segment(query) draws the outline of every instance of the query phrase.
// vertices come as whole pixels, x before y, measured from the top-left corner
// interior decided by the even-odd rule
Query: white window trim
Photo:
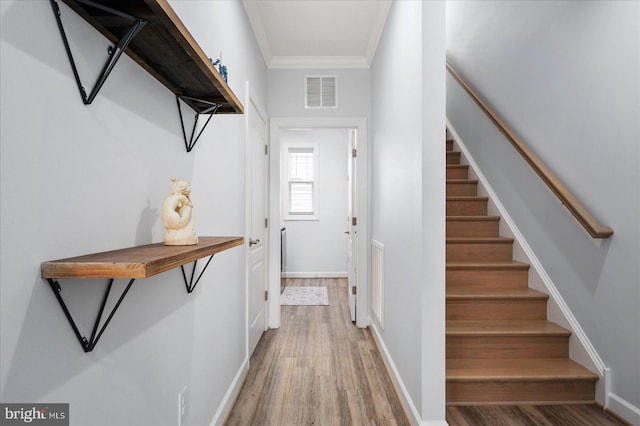
[[[282,204],[283,220],[288,221],[319,221],[319,151],[317,143],[309,142],[288,142],[282,144],[282,174],[283,178],[281,179],[282,183],[283,205]],[[288,153],[290,148],[312,148],[314,153],[314,160],[313,195],[313,201],[314,210],[312,214],[301,214],[291,213],[289,208],[290,202],[289,183],[290,185]]]

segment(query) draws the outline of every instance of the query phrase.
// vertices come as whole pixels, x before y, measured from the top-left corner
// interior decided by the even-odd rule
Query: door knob
[[[249,239],[249,245],[252,246],[260,243],[260,240],[259,239],[253,240],[254,239]]]
[[[350,231],[344,231],[344,234],[350,235]]]

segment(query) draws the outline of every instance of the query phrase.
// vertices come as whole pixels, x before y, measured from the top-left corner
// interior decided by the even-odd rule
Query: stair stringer
[[[461,151],[460,163],[469,165],[469,179],[478,179],[478,195],[488,197],[488,214],[500,216],[499,231],[500,236],[514,238],[513,251],[513,259],[522,262],[530,264],[529,275],[529,287],[549,295],[547,306],[547,319],[571,331],[569,342],[569,358],[583,366],[599,376],[596,386],[595,400],[605,408],[608,408],[611,373],[591,343],[586,334],[564,300],[562,296],[502,203],[484,175],[469,153],[459,135],[452,126],[451,122],[447,119],[447,127],[454,141],[454,147]]]

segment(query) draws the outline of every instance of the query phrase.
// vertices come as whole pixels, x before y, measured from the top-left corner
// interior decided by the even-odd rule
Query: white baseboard
[[[372,334],[377,347],[382,356],[383,361],[398,393],[400,397],[406,413],[410,416],[410,420],[413,425],[420,425],[421,421],[421,417],[412,401],[396,367],[382,339],[376,326],[375,321],[371,321],[370,326],[372,330]]]
[[[234,378],[223,399],[210,424],[210,426],[221,426],[231,411],[243,385],[249,369],[249,358],[245,358]]]
[[[390,355],[381,337],[375,321],[370,321],[370,327],[372,331],[372,335],[380,353],[386,368],[394,384],[396,390],[400,398],[405,411],[410,416],[410,420],[413,425],[420,426],[448,426],[448,424],[445,420],[439,421],[423,421],[408,393],[408,392]]]
[[[286,278],[347,278],[349,273],[345,272],[286,272],[282,275]]]
[[[522,251],[531,265],[530,275],[534,275],[544,286],[544,290],[549,294],[549,302],[554,305],[554,309],[550,309],[550,319],[571,331],[575,339],[570,350],[570,358],[592,370],[600,377],[596,390],[596,399],[599,403],[619,416],[635,425],[640,425],[640,409],[634,406],[611,392],[612,384],[612,375],[590,341],[537,257],[510,216],[483,174],[469,153],[464,143],[449,121],[447,119],[447,126],[460,150],[473,171],[510,232],[516,243]],[[552,315],[556,315],[555,319]]]
[[[625,400],[612,393],[608,393],[608,409],[616,415],[629,422],[633,425],[640,425],[640,408],[637,407]]]

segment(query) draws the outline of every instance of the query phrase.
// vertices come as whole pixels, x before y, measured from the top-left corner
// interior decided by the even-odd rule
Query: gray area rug
[[[294,286],[292,287],[286,287],[281,295],[281,305],[329,305],[327,286]]]

